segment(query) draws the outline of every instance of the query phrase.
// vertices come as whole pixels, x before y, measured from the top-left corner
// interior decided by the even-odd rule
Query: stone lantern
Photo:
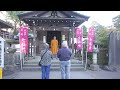
[[[97,63],[97,55],[99,51],[97,42],[94,42],[94,44],[93,48],[94,46],[93,51],[93,62],[90,66],[91,70],[98,71],[99,69],[99,65]]]

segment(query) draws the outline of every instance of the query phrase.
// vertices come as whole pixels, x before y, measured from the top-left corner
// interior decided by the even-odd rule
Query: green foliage
[[[98,43],[99,47],[98,60],[98,64],[101,65],[107,65],[108,63],[108,56],[107,58],[108,50],[108,44],[109,30],[107,28],[99,24],[98,24],[94,27],[96,28],[95,37],[95,41]]]
[[[101,65],[108,65],[108,55],[107,57],[108,52],[108,48],[101,48],[100,50],[99,48],[98,59],[98,64]]]
[[[8,15],[8,18],[12,20],[13,22],[14,20],[14,30],[13,34],[16,35],[18,34],[17,27],[18,24],[20,24],[20,21],[17,15],[26,11],[7,11]]]
[[[95,34],[95,39],[98,44],[103,47],[107,47],[108,45],[108,33],[109,35],[107,28],[101,25],[95,27],[96,29],[96,34],[95,32],[96,36]]]
[[[120,29],[120,15],[117,16],[112,19],[114,26],[115,27],[118,29]]]
[[[25,11],[7,11],[8,15],[8,19],[9,18],[15,22],[20,22],[20,21],[17,15],[24,12]]]

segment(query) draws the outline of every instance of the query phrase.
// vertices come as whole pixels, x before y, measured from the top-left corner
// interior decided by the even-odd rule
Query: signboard
[[[3,68],[4,66],[4,40],[1,36],[0,38],[0,68]]]
[[[88,41],[87,48],[87,52],[93,52],[94,39],[95,28],[94,27],[90,27],[88,33]]]
[[[20,52],[23,53],[28,53],[28,27],[26,26],[22,27],[24,26],[20,27]]]
[[[2,68],[0,68],[0,79],[2,79]]]
[[[1,36],[0,38],[0,79],[2,79],[2,68],[4,68],[4,41],[5,41]]]
[[[76,28],[76,46],[77,44],[76,48],[79,50],[83,49],[82,48],[82,42],[83,32],[82,27],[80,28]]]

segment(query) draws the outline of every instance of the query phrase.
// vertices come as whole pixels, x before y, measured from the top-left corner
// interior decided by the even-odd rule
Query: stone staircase
[[[29,60],[24,62],[23,69],[23,71],[36,71],[41,70],[41,67],[38,66],[39,58],[41,57],[37,56],[36,59]],[[76,71],[85,70],[84,65],[83,66],[82,61],[76,60],[71,60],[71,71]],[[55,71],[59,71],[60,69],[60,61],[55,59],[56,60],[52,60],[51,69],[51,70]]]

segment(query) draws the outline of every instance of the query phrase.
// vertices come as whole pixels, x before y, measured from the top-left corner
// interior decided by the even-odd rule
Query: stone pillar
[[[93,64],[96,65],[97,63],[97,52],[94,51],[93,54]],[[94,46],[94,50],[96,50],[95,44]]]
[[[93,63],[94,64],[90,65],[91,70],[98,71],[99,71],[99,65],[97,63],[97,58],[98,48],[94,47],[96,46],[94,45],[93,58]]]
[[[20,54],[14,51],[14,53],[12,49],[12,51],[9,50],[11,49],[7,50],[10,52],[8,54],[7,52],[4,56],[4,62],[3,75],[9,75],[13,73],[17,70],[20,70],[21,63],[20,65],[21,62],[20,59]],[[21,68],[21,70],[22,70],[22,69]]]
[[[33,53],[33,57],[35,60],[36,52],[36,28],[34,26],[33,31],[33,46],[34,44]]]

